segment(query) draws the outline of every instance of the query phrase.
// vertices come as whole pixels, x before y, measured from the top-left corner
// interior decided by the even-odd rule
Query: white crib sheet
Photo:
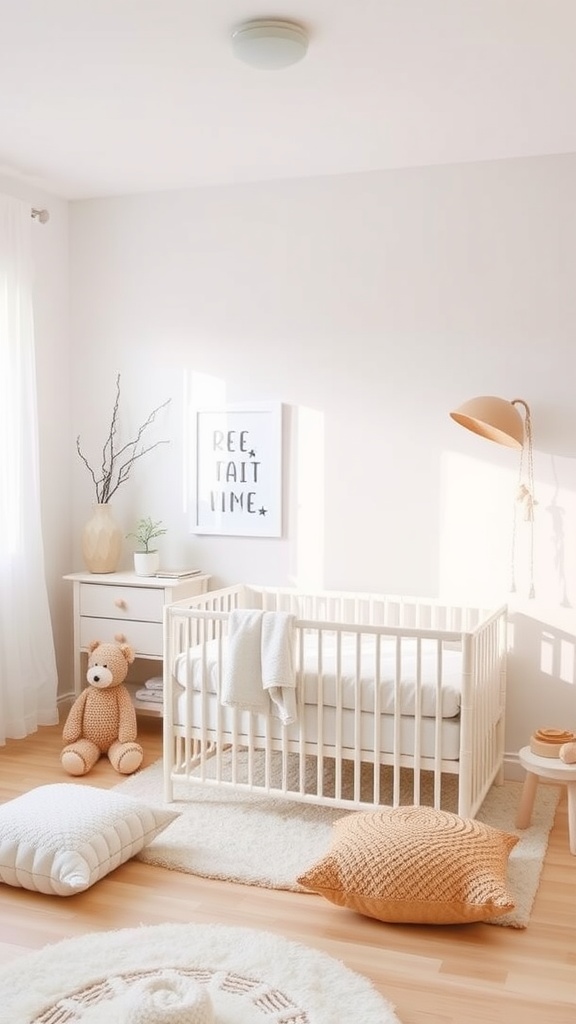
[[[301,657],[304,701],[306,705],[317,706],[321,692],[323,706],[336,707],[336,690],[339,681],[343,708],[354,709],[357,705],[357,675],[361,711],[374,711],[374,680],[376,676],[377,652],[379,647],[380,709],[381,714],[393,714],[395,705],[397,644],[395,639],[371,634],[362,635],[360,644],[354,634],[342,634],[339,671],[336,634],[323,632],[321,645],[316,631],[303,634]],[[218,664],[218,641],[212,640],[201,646],[193,647],[178,656],[174,666],[174,677],[180,685],[185,686],[188,674],[193,690],[201,689],[203,657],[206,665],[206,691],[218,694],[223,666]],[[459,716],[462,672],[462,651],[443,646],[441,653],[441,712],[443,719]],[[401,715],[414,717],[416,704],[418,667],[417,641],[413,638],[402,638],[399,645],[399,688]],[[435,717],[438,688],[438,645],[435,640],[420,640],[420,704],[423,717]],[[226,656],[226,641],[222,640],[222,662]]]

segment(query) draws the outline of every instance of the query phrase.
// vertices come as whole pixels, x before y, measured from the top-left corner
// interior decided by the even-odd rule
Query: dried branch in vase
[[[134,464],[146,454],[158,446],[169,443],[169,440],[160,440],[148,446],[143,446],[143,436],[148,427],[152,425],[158,413],[170,403],[170,398],[152,410],[145,421],[138,429],[135,437],[130,441],[117,448],[118,418],[121,392],[120,385],[120,373],[116,380],[116,396],[109,431],[102,450],[102,463],[97,472],[93,469],[80,446],[80,436],[75,440],[78,454],[90,473],[94,485],[97,504],[107,504],[120,486],[128,480]]]

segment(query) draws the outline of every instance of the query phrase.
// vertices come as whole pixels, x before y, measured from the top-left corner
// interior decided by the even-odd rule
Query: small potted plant
[[[128,538],[134,538],[137,543],[137,549],[134,554],[134,565],[136,574],[142,576],[153,576],[159,570],[159,553],[157,549],[150,546],[152,541],[167,533],[166,529],[162,525],[162,521],[155,521],[149,516],[139,519],[135,531],[128,534]]]

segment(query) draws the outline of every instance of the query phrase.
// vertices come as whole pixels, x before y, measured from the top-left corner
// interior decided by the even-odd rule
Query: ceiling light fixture
[[[275,19],[257,19],[242,24],[231,33],[233,53],[245,63],[255,68],[271,70],[287,67],[299,61],[305,56],[308,46],[307,33],[301,25],[290,21]]]

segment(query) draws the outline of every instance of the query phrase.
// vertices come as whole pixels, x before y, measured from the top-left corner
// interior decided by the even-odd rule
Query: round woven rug
[[[0,1004],[12,1024],[76,1024],[232,1024],[350,1024],[353,1020],[367,1024],[400,1024],[390,1004],[380,996],[370,982],[328,955],[270,933],[218,925],[166,924],[88,934],[44,947],[41,951],[17,958],[0,971]]]

